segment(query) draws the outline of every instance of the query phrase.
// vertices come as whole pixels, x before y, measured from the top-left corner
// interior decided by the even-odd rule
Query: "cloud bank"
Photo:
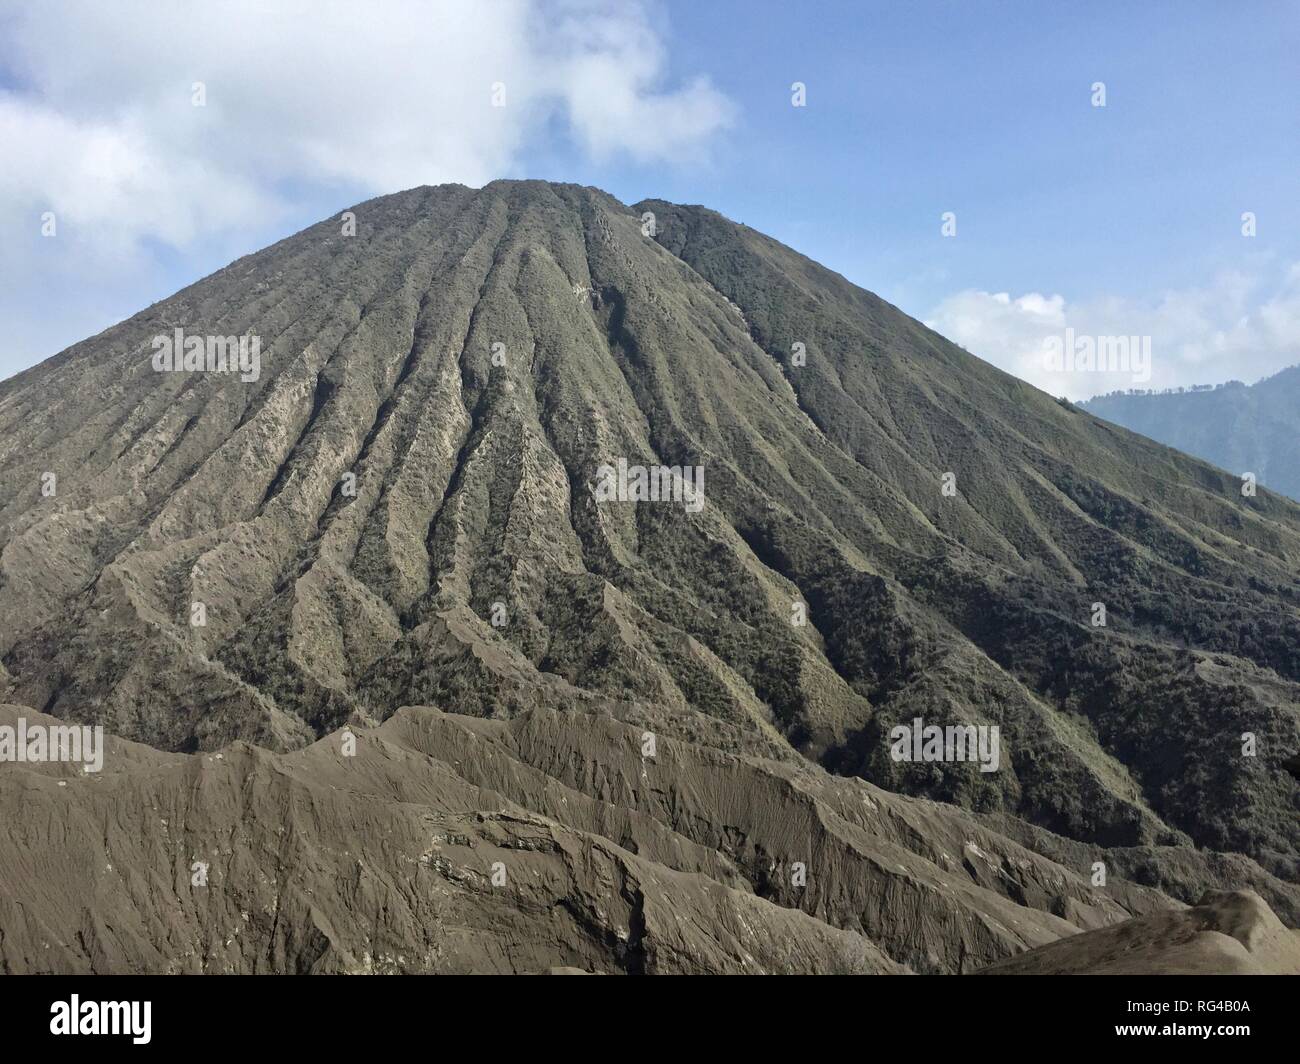
[[[732,119],[733,105],[704,79],[665,88],[666,47],[638,4],[580,0],[545,5],[519,0],[472,4],[402,0],[366,5],[336,0],[278,3],[232,2],[73,4],[50,2],[18,8],[6,16],[0,56],[11,86],[0,93],[0,135],[22,162],[0,173],[0,193],[10,208],[52,210],[71,227],[94,227],[122,240],[146,236],[180,246],[216,228],[256,223],[274,215],[301,180],[379,193],[451,180],[477,186],[508,171],[534,132],[563,130],[597,160],[625,154],[639,161],[676,160],[700,151]]]
[[[1256,273],[1223,272],[1205,287],[1169,291],[1150,301],[1111,296],[1071,303],[1060,294],[990,292],[970,289],[946,297],[926,317],[926,324],[976,355],[1053,394],[1077,400],[1119,389],[1139,388],[1154,389],[1216,383],[1235,378],[1250,383],[1300,361],[1300,262],[1282,266],[1262,264]],[[1068,336],[1082,352],[1091,344],[1097,355],[1094,368],[1064,368],[1052,358]],[[1131,352],[1149,341],[1149,368],[1134,356],[1127,364],[1101,355],[1121,350],[1115,339],[1128,337]]]

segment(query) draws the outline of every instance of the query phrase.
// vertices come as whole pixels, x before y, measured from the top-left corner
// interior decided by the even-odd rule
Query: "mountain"
[[[650,200],[628,207],[595,189],[528,181],[416,189],[369,201],[242,260],[0,386],[0,697],[18,717],[104,726],[113,738],[103,774],[68,779],[32,764],[0,764],[4,809],[20,801],[62,841],[38,861],[20,860],[36,827],[8,819],[0,833],[0,888],[42,905],[5,913],[0,962],[11,970],[855,970],[968,971],[1056,939],[1198,900],[1209,889],[1253,889],[1288,924],[1300,923],[1299,783],[1286,767],[1300,743],[1300,506],[1266,490],[1245,499],[1237,478],[1061,403],[976,359],[883,301],[765,236],[705,209]],[[983,761],[935,759],[895,729],[978,730]],[[188,338],[244,367],[176,372],[164,357]],[[220,889],[192,887],[185,871],[207,853]]]
[[[1129,394],[1118,393],[1096,397],[1081,406],[1095,415],[1210,462],[1239,475],[1251,471],[1259,482],[1294,499],[1300,499],[1300,366],[1294,366],[1249,386],[1236,382],[1208,390],[1175,393]]]

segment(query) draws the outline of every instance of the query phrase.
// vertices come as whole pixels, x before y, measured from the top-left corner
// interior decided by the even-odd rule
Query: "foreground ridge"
[[[557,966],[604,972],[867,973],[960,972],[1073,933],[1174,904],[1148,889],[1124,884],[1109,892],[995,834],[958,809],[889,794],[859,781],[838,780],[811,766],[786,766],[666,740],[652,758],[641,757],[642,731],[601,714],[529,710],[509,722],[448,715],[428,707],[406,707],[378,728],[345,729],[291,754],[276,754],[241,742],[214,754],[174,755],[110,739],[106,772],[92,777],[69,765],[15,767],[0,775],[4,799],[30,811],[0,831],[0,906],[6,970],[13,972],[529,972]],[[38,868],[23,859],[49,822],[63,825],[64,837]],[[0,707],[0,725],[18,719],[18,707]],[[40,894],[39,920],[24,899]]]

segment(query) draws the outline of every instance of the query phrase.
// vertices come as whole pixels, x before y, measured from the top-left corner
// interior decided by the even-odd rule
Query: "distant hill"
[[[1115,394],[1098,397],[1080,405],[1091,413],[1170,446],[1205,459],[1233,473],[1255,472],[1258,482],[1294,498],[1300,498],[1300,366],[1294,366],[1249,387],[1236,381],[1212,390],[1151,394]]]

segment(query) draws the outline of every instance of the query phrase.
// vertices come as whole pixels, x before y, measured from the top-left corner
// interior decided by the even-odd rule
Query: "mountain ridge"
[[[1295,442],[1300,436],[1300,366],[1291,366],[1248,386],[1237,382],[1214,389],[1156,394],[1111,394],[1098,396],[1081,405],[1091,413],[1241,475],[1250,472],[1259,482],[1293,499],[1300,498],[1300,446]]]

